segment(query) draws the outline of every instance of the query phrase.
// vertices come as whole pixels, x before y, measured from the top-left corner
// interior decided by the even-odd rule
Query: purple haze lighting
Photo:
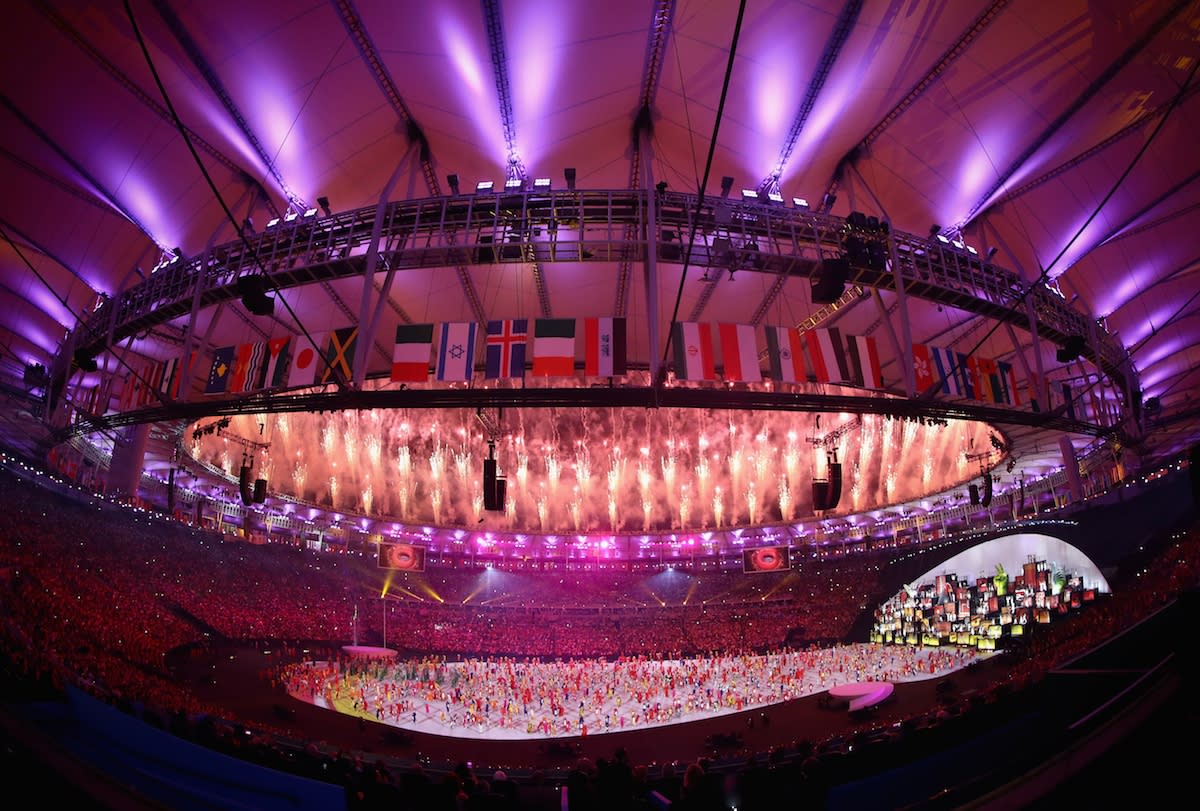
[[[513,5],[508,15],[511,22],[506,28],[512,99],[518,142],[515,147],[527,165],[538,164],[544,156],[546,141],[544,134],[552,131],[544,125],[554,97],[560,94],[558,84],[563,77],[572,75],[562,64],[563,56],[572,53],[567,47],[570,5],[565,3],[532,3]]]

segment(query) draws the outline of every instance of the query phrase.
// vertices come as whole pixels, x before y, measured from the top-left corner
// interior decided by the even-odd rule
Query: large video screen
[[[787,547],[770,546],[743,550],[743,568],[745,572],[762,572],[786,570],[790,568],[789,552]]]
[[[424,571],[426,547],[403,543],[380,543],[379,548],[378,567],[383,568],[410,571]]]

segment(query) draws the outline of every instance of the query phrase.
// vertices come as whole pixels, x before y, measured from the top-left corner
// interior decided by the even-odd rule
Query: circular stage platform
[[[357,658],[381,658],[394,659],[399,655],[397,650],[384,647],[374,646],[346,645],[341,648],[346,655]]]
[[[881,703],[891,697],[895,688],[893,683],[884,682],[865,681],[838,685],[829,689],[828,694],[839,706],[845,704],[848,710],[852,712],[874,706]]]

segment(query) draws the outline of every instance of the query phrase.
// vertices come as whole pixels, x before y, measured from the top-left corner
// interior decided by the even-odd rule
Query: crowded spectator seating
[[[518,573],[467,564],[387,577],[368,550],[324,554],[290,545],[249,545],[47,483],[40,473],[0,469],[0,580],[4,678],[11,689],[76,687],[120,706],[155,707],[163,718],[221,718],[224,709],[205,706],[174,680],[163,662],[170,650],[220,640],[324,640],[332,644],[384,642],[381,600],[388,606],[387,646],[410,652],[475,656],[606,657],[640,654],[694,656],[710,653],[781,649],[789,639],[841,642],[878,588],[876,560],[846,558],[776,574],[718,573],[699,575],[680,569],[655,573]],[[1144,563],[1147,576],[1127,578],[1100,607],[1030,637],[997,689],[1024,689],[1057,664],[1092,647],[1138,617],[1148,615],[1196,582],[1200,564],[1200,531],[1194,526],[1164,542],[1160,554]],[[618,772],[623,797],[636,790],[647,808],[652,790],[679,798],[701,794],[703,772],[649,774],[645,768],[609,761],[577,766],[568,779],[600,797],[613,789],[600,774]],[[766,771],[792,764],[795,779],[808,779],[821,743],[799,739],[792,748],[767,753],[737,752],[743,792],[768,791]],[[970,708],[964,705],[909,722],[886,737],[933,725]],[[281,761],[262,754],[276,730],[261,729],[253,741],[260,760]],[[400,775],[372,773],[369,780],[400,790]],[[220,749],[227,738],[214,734],[206,742]],[[327,775],[348,780],[344,769]],[[252,747],[239,740],[239,754]]]

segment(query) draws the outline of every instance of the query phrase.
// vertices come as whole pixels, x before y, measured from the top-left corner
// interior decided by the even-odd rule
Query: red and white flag
[[[853,378],[855,383],[869,389],[878,389],[883,388],[881,366],[876,339],[871,336],[852,335],[847,337],[847,347],[853,369]]]
[[[845,350],[838,328],[812,329],[804,334],[810,361],[817,381],[823,383],[849,382],[849,376],[845,354]]]
[[[721,323],[718,327],[720,337],[725,381],[750,382],[758,382],[762,379],[757,350],[754,329],[752,325]]]
[[[319,333],[311,336],[311,341],[303,335],[297,337],[297,342],[288,377],[288,387],[313,385],[318,370],[324,365],[321,359],[322,350],[327,341],[328,333]]]
[[[594,377],[622,376],[627,373],[626,318],[584,318],[585,358],[585,376]]]

